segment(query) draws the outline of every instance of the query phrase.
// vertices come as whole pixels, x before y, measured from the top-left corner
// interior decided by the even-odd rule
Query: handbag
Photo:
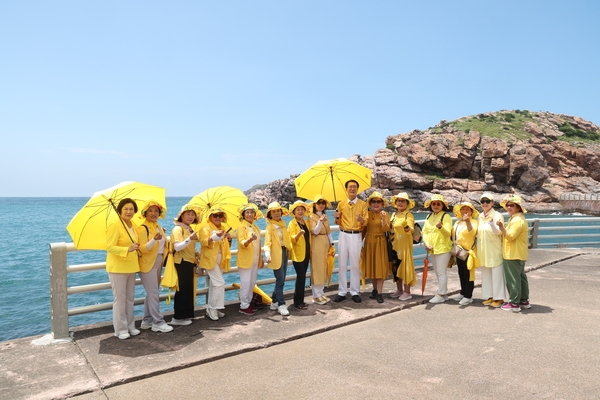
[[[451,250],[451,254],[457,258],[463,260],[464,262],[467,258],[469,254],[469,252],[456,243],[454,243]]]
[[[388,258],[388,262],[392,263],[392,265],[399,265],[402,261],[398,259],[398,255],[397,253],[393,248],[392,243],[393,237],[387,232],[385,233],[387,248]]]

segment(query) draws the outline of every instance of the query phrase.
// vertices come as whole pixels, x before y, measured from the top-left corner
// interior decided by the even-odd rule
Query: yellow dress
[[[384,227],[382,226],[380,213],[368,211],[368,221],[365,230],[364,244],[361,253],[361,260],[360,264],[363,278],[380,279],[387,279],[392,270],[388,260],[387,247],[385,232],[389,230],[390,223],[388,213],[385,217],[386,219]]]
[[[393,248],[397,253],[401,263],[398,268],[396,276],[404,282],[402,283],[411,286],[415,286],[417,282],[414,264],[413,251],[413,240],[412,236],[414,229],[414,215],[407,210],[401,213],[396,213],[392,221],[392,228],[394,233]],[[406,225],[409,229],[407,232],[403,229]]]
[[[328,235],[331,231],[329,223],[326,219],[322,224],[319,232],[316,236],[313,232],[319,221],[319,215],[315,214],[311,214],[308,218],[308,225],[311,232],[310,262],[311,268],[311,275],[312,283],[316,285],[325,285],[327,281],[327,257],[330,245]]]

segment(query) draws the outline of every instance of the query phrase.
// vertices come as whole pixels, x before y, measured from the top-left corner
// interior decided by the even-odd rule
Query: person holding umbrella
[[[367,218],[368,210],[366,202],[357,197],[359,185],[356,180],[351,179],[345,182],[345,186],[347,199],[340,201],[336,212],[334,213],[335,223],[339,225],[340,230],[338,244],[338,280],[339,286],[338,293],[334,299],[334,302],[340,302],[346,299],[348,289],[347,284],[347,280],[348,262],[350,271],[350,293],[354,302],[361,303],[360,291],[361,275],[359,264],[362,241],[362,232],[367,223]]]
[[[255,223],[257,219],[262,218],[262,214],[256,205],[251,203],[244,203],[239,208],[241,223],[236,230],[238,243],[238,250],[236,259],[236,263],[240,279],[240,306],[239,313],[246,315],[253,315],[258,311],[250,306],[253,296],[253,289],[255,285],[257,277],[258,269],[264,267],[261,251],[261,231]]]
[[[196,244],[198,240],[198,234],[192,229],[190,225],[199,223],[202,218],[202,211],[200,208],[187,204],[181,207],[181,209],[174,221],[175,225],[171,233],[171,241],[174,252],[174,261],[178,279],[179,290],[175,293],[174,300],[174,313],[171,321],[171,325],[190,325],[194,316],[195,302],[195,278],[194,274],[198,255],[196,251]]]
[[[370,297],[380,303],[384,302],[382,294],[384,280],[390,275],[390,264],[388,260],[387,239],[384,233],[390,230],[390,216],[382,209],[387,206],[387,202],[379,192],[374,192],[366,199],[370,209],[368,212],[368,222],[364,230],[365,233],[364,246],[361,253],[361,264],[364,278],[371,278],[373,287]]]
[[[415,221],[414,216],[410,211],[415,205],[415,201],[410,199],[407,193],[400,193],[391,198],[392,206],[396,207],[397,211],[391,216],[391,227],[393,231],[393,236],[392,247],[397,253],[400,263],[396,268],[392,270],[397,287],[397,291],[390,296],[403,301],[412,299],[411,288],[417,282],[414,263],[413,252],[413,235]]]
[[[219,310],[224,309],[225,285],[225,280],[223,276],[223,272],[229,272],[231,258],[230,247],[231,235],[223,229],[227,219],[225,211],[219,207],[213,206],[209,211],[208,222],[202,226],[199,232],[201,246],[200,261],[200,268],[205,270],[209,278],[208,299],[206,309],[206,314],[211,320],[216,321],[226,315]]]
[[[308,222],[311,235],[310,244],[310,258],[312,287],[313,303],[321,305],[327,304],[330,300],[324,293],[325,284],[328,278],[327,265],[327,259],[329,250],[333,244],[333,239],[331,234],[331,230],[325,210],[327,208],[331,208],[331,204],[320,194],[314,198],[312,205],[312,212],[308,218]]]
[[[116,208],[119,219],[109,224],[106,228],[106,266],[113,293],[113,319],[114,335],[121,339],[127,339],[140,333],[135,327],[134,312],[134,301],[135,275],[140,270],[138,259],[139,243],[136,226],[131,219],[138,210],[136,202],[130,198],[122,198]]]
[[[531,308],[529,301],[529,289],[527,276],[524,269],[526,261],[528,257],[528,225],[524,215],[527,211],[524,207],[520,196],[513,195],[502,200],[501,205],[509,213],[509,219],[505,227],[501,220],[496,223],[503,235],[503,249],[502,247],[503,259],[504,273],[509,296],[509,301],[502,305],[501,309],[508,311],[520,312],[522,308],[528,309]]]
[[[447,270],[451,255],[452,242],[451,240],[452,218],[445,212],[449,210],[448,204],[440,194],[433,194],[429,200],[425,201],[424,207],[432,212],[426,218],[423,228],[423,241],[428,254],[432,254],[432,264],[438,280],[438,287],[437,294],[428,302],[432,303],[440,303],[444,302],[448,299],[447,292]]]
[[[266,217],[267,221],[265,236],[265,244],[264,248],[267,265],[268,268],[272,269],[276,280],[270,310],[276,310],[283,316],[289,315],[283,293],[288,261],[288,255],[292,248],[290,237],[288,231],[282,218],[283,215],[288,215],[288,211],[277,202],[273,202],[268,205]]]
[[[291,205],[289,211],[295,217],[288,223],[288,232],[290,236],[292,246],[291,249],[291,257],[296,273],[296,278],[294,294],[294,306],[299,309],[305,309],[309,306],[304,301],[306,279],[306,275],[310,259],[310,251],[311,245],[310,241],[311,235],[304,216],[307,211],[307,205],[303,202],[299,200]]]
[[[140,249],[141,255],[139,259],[140,270],[139,275],[146,292],[146,298],[144,302],[144,315],[141,324],[141,329],[151,329],[156,332],[169,332],[174,329],[166,323],[163,316],[160,311],[159,302],[159,290],[161,273],[163,262],[169,251],[165,250],[166,238],[166,234],[164,230],[157,222],[158,218],[164,218],[166,213],[166,208],[156,201],[151,199],[141,211],[142,224],[137,229],[140,245]]]

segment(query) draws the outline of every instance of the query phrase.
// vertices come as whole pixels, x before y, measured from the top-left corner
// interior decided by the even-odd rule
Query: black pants
[[[306,281],[306,274],[308,269],[309,261],[309,257],[306,257],[304,261],[298,262],[293,261],[293,265],[295,269],[297,277],[295,283],[294,300],[294,304],[299,306],[304,304],[305,289]]]
[[[474,281],[469,281],[470,272],[467,268],[467,262],[457,258],[457,262],[459,278],[460,280],[461,290],[460,294],[467,298],[472,298],[474,287]]]
[[[194,270],[196,266],[195,264],[184,260],[179,264],[175,264],[178,277],[179,291],[175,293],[174,300],[174,313],[173,318],[178,319],[194,318],[194,310],[195,306],[194,301],[194,296],[195,288],[193,284],[194,282]]]

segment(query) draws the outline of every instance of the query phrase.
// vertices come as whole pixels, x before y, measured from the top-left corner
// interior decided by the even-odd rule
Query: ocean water
[[[66,230],[67,224],[89,198],[0,198],[0,291],[3,301],[0,322],[0,341],[49,333],[50,327],[49,243],[73,242]],[[100,303],[112,302],[112,294],[110,290],[107,290],[69,296],[69,308]],[[105,270],[68,274],[68,286],[72,286],[109,281]],[[68,254],[67,263],[72,265],[105,261],[105,251],[82,251]],[[70,326],[81,325],[112,320],[111,310],[70,317]],[[170,232],[173,226],[173,220],[181,206],[190,199],[186,198],[168,198],[167,203],[168,208],[167,217],[159,222]],[[259,271],[259,279],[273,278],[273,274],[269,269]],[[136,286],[135,298],[144,297],[144,291],[142,286]],[[136,317],[142,317],[143,305],[135,306]],[[168,313],[172,311],[172,305],[167,305],[162,302],[161,310]],[[228,274],[227,279],[228,284],[236,281],[236,274]],[[228,300],[237,298],[236,292],[227,292]],[[423,254],[423,248],[415,248],[415,256]],[[286,290],[293,289],[293,282],[287,282]],[[296,274],[291,265],[288,269],[288,275]],[[204,300],[203,296],[199,296],[197,305],[202,305]],[[416,220],[424,218],[425,214],[416,213]],[[569,225],[578,225],[575,215]],[[263,219],[258,221],[258,225],[263,229],[265,223]],[[272,285],[264,287],[267,293],[272,289]],[[527,214],[528,219],[540,216]],[[329,216],[332,223],[333,218],[330,211]],[[543,216],[550,218],[563,216]],[[334,274],[333,281],[338,280]],[[543,234],[554,234],[550,231]]]

